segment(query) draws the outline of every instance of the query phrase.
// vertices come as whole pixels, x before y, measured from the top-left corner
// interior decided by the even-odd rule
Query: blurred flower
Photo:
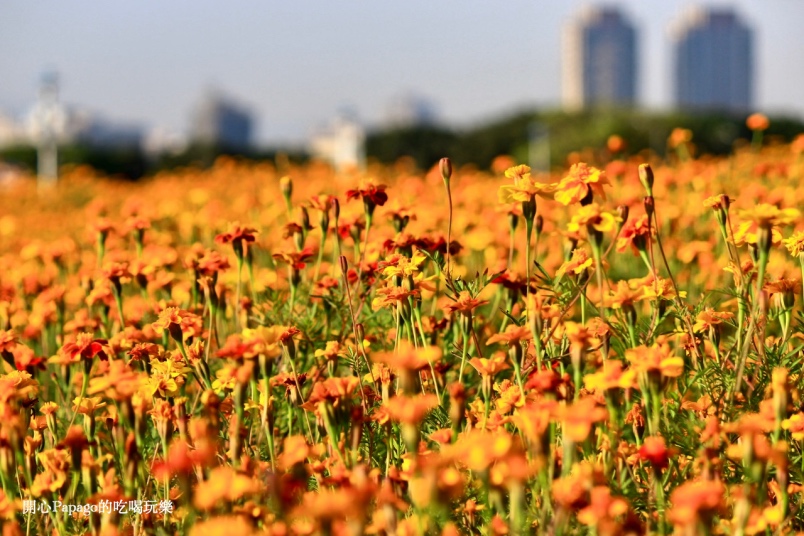
[[[609,184],[604,172],[598,169],[583,163],[572,164],[568,174],[557,184],[554,196],[556,200],[566,206],[572,204],[580,202],[584,204],[592,201],[594,194],[605,200],[606,198],[603,186]]]

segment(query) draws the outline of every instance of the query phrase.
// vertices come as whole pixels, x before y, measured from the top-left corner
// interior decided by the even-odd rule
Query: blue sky
[[[217,87],[252,108],[259,116],[258,138],[262,141],[300,140],[343,108],[350,107],[367,123],[379,122],[393,97],[412,91],[434,100],[443,120],[464,126],[526,106],[558,104],[560,97],[560,38],[562,25],[586,2],[553,0],[409,0],[385,1],[329,0],[146,0],[107,2],[92,0],[4,0],[0,5],[0,109],[18,113],[31,104],[41,72],[51,67],[60,73],[63,101],[100,112],[109,119],[185,129],[190,111],[207,87]],[[804,2],[797,0],[737,0],[731,2],[756,30],[757,80],[757,108],[769,112],[790,112],[804,117]],[[640,103],[651,108],[667,107],[670,102],[670,41],[667,27],[690,2],[670,0],[620,0],[606,3],[621,6],[640,29]],[[724,1],[702,5],[728,5]]]

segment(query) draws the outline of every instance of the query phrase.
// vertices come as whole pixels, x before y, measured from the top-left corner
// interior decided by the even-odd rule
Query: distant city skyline
[[[33,107],[41,74],[52,69],[60,74],[62,102],[98,113],[111,121],[159,128],[164,132],[189,132],[191,111],[208,88],[218,88],[253,111],[258,119],[255,136],[258,143],[302,142],[319,127],[327,124],[344,108],[355,110],[362,123],[372,126],[382,122],[396,97],[411,93],[431,102],[441,123],[465,126],[520,109],[560,105],[562,26],[588,1],[542,2],[511,0],[503,5],[476,0],[410,1],[394,3],[337,2],[263,2],[192,0],[98,3],[91,0],[25,2],[14,0],[0,4],[0,111],[19,114]],[[804,54],[804,32],[800,32],[804,3],[797,0],[735,0],[701,5],[733,6],[755,31],[756,81],[754,107],[760,111],[804,116],[804,65],[795,60]],[[650,109],[669,108],[673,102],[672,57],[667,26],[690,4],[685,0],[619,0],[600,4],[618,6],[636,26],[640,41],[637,103]]]

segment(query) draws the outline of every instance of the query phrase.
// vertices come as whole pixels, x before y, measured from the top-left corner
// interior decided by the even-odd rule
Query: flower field
[[[804,136],[787,145],[761,143],[762,125],[754,118],[755,141],[726,158],[694,157],[690,131],[674,132],[672,156],[647,162],[618,156],[616,139],[597,153],[571,155],[567,167],[547,175],[499,156],[491,171],[456,168],[446,159],[419,173],[406,162],[338,174],[322,164],[249,163],[223,157],[209,170],[180,169],[134,185],[112,181],[83,168],[68,170],[56,190],[37,195],[32,180],[0,192],[0,467],[2,534],[390,534],[786,534],[804,530],[804,409],[801,397],[804,319],[800,313],[804,251]],[[85,512],[38,506],[55,504],[85,506]]]

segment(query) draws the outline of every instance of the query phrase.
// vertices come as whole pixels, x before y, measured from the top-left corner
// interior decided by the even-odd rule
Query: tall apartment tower
[[[250,147],[254,123],[253,114],[247,109],[225,97],[219,91],[209,90],[204,95],[199,106],[195,109],[191,118],[191,138],[194,142],[209,145],[216,145],[232,150],[244,150]]]
[[[637,41],[635,28],[617,7],[588,7],[583,9],[576,18],[568,23],[564,28],[562,48],[562,99],[565,107],[571,109],[599,106],[633,106],[636,100]]]
[[[686,12],[673,26],[675,103],[679,108],[745,112],[752,108],[754,67],[753,62],[753,38],[752,31],[731,8],[704,9],[694,8]]]

